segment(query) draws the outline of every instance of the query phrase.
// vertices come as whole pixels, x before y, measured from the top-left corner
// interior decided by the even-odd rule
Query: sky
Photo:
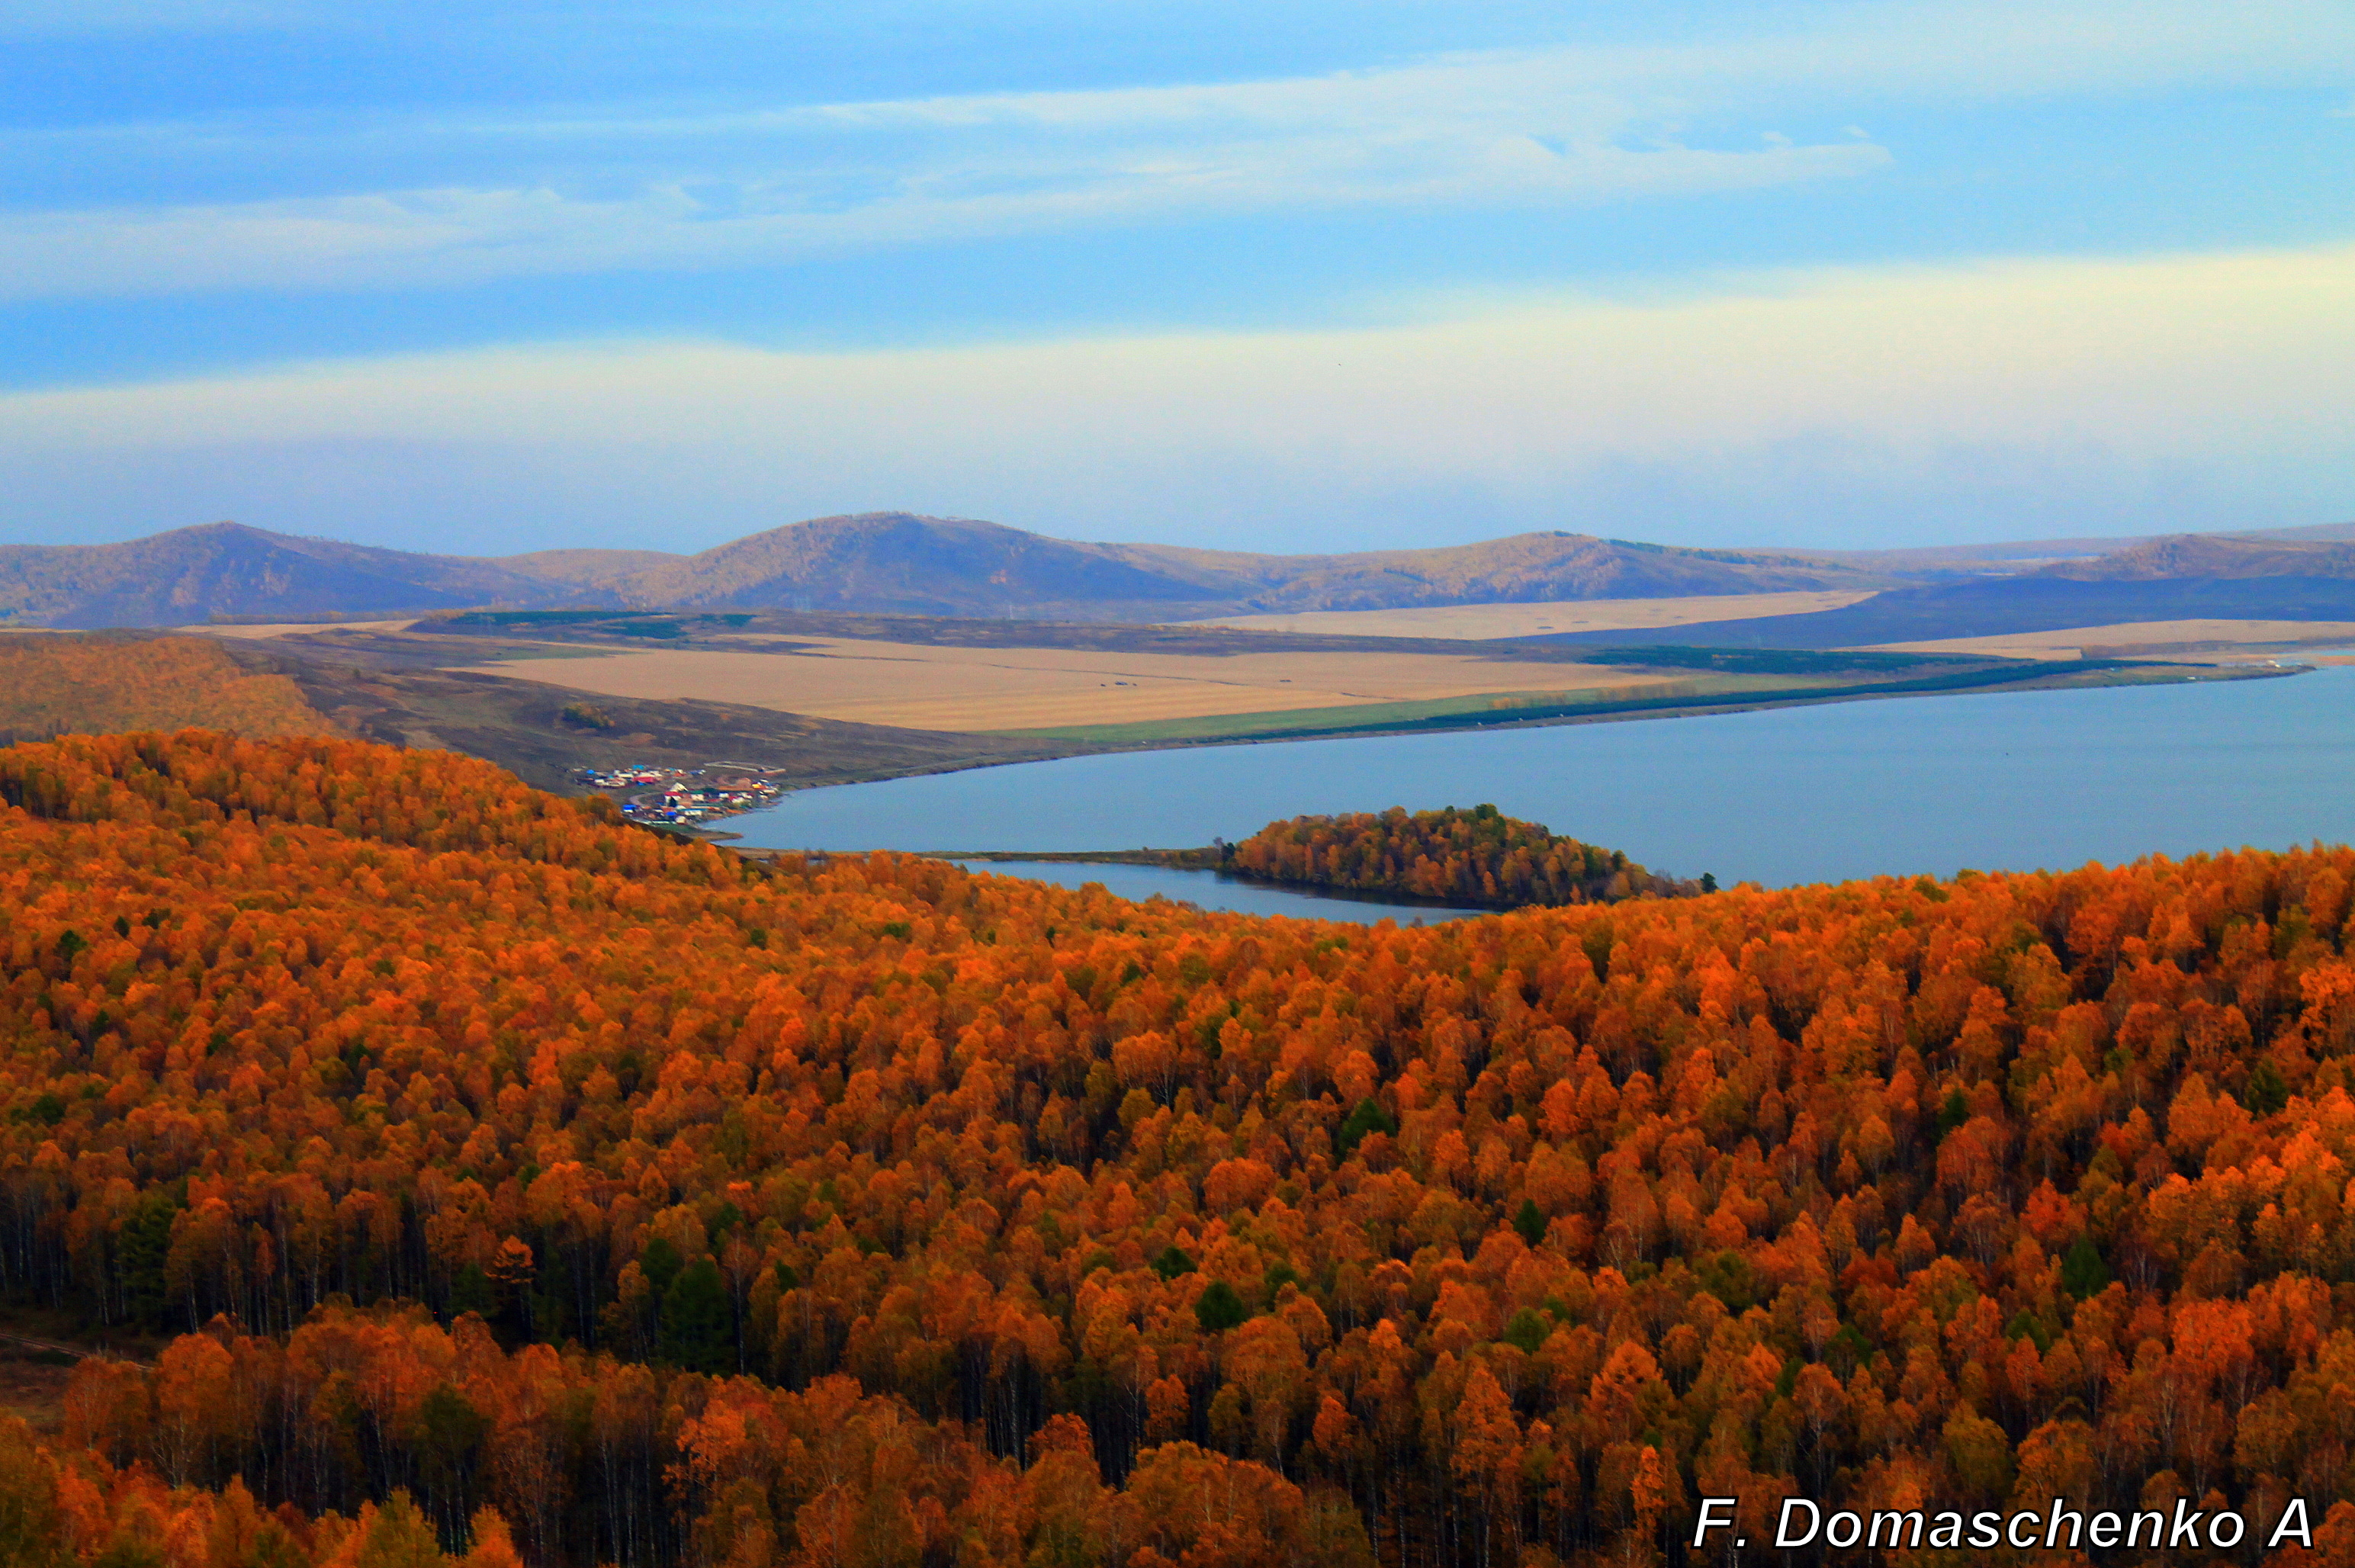
[[[1678,544],[1854,548],[2355,521],[2355,8],[2339,0],[975,0],[666,4],[660,0],[4,0],[0,32],[0,542],[99,543],[225,517],[280,531],[472,555],[583,545],[691,550],[807,517],[890,508],[991,519],[1061,537],[1295,551],[1450,544],[1548,528]]]

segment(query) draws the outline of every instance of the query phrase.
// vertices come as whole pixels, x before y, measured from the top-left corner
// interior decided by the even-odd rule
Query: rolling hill
[[[2134,582],[2191,579],[2245,581],[2259,579],[2355,579],[2355,543],[2237,539],[2221,536],[2177,535],[2147,541],[2088,560],[2058,562],[2043,569],[2037,576],[2082,581]]]
[[[1222,572],[1247,584],[1252,612],[1348,611],[1451,604],[1728,595],[1818,590],[1862,590],[1897,581],[1885,574],[1770,552],[1685,549],[1552,531],[1518,535],[1460,547],[1291,557],[1215,552],[1152,545],[1114,547],[1134,560],[1168,562],[1172,569]]]
[[[223,522],[174,530],[131,542],[83,546],[0,546],[0,612],[24,624],[72,628],[186,624],[218,615],[316,616],[373,612],[393,613],[501,603],[550,604],[582,603],[584,592],[576,585],[523,572],[489,561],[408,552],[283,535]]]
[[[1689,550],[1561,532],[1528,534],[1462,547],[1307,556],[1264,555],[1146,544],[1097,544],[1055,539],[985,521],[877,513],[799,522],[629,572],[589,551],[513,558],[512,564],[571,572],[582,585],[612,592],[634,605],[701,609],[751,608],[1094,619],[1171,619],[1269,611],[1386,608],[1449,603],[1742,593],[1879,585],[1893,580],[1844,566],[1756,552]]]
[[[1213,572],[1162,567],[1124,560],[1120,548],[1057,539],[988,522],[879,513],[823,518],[786,525],[615,579],[611,588],[632,604],[652,607],[858,610],[927,614],[1135,613],[1167,618],[1200,603],[1224,603],[1242,584]]]
[[[439,556],[301,539],[223,522],[107,546],[0,546],[0,609],[21,624],[69,628],[189,624],[218,616],[295,619],[480,607],[733,608],[997,617],[1166,621],[1259,612],[1781,592],[1798,589],[1872,589],[1899,580],[1849,566],[1760,552],[1675,549],[1554,531],[1434,549],[1284,556],[1061,540],[986,521],[876,513],[794,522],[691,555],[629,549],[552,549],[497,559]]]
[[[293,537],[223,522],[106,546],[0,546],[0,612],[24,625],[77,628],[180,625],[215,618],[316,619],[488,607],[783,611],[1086,621],[1171,622],[1243,614],[1839,591],[1886,592],[1840,612],[1677,628],[1668,640],[1766,646],[1810,646],[2056,628],[2124,619],[2202,615],[2344,618],[2355,546],[2328,539],[2343,529],[2302,530],[2308,538],[2206,535],[2140,540],[2094,560],[2064,560],[2004,578],[1900,552],[1829,555],[1668,547],[1556,530],[1441,548],[1294,556],[1059,539],[990,522],[881,511],[791,523],[689,555],[639,549],[559,549],[494,559],[424,554]]]
[[[481,558],[488,564],[529,576],[584,588],[603,589],[634,574],[687,558],[667,551],[606,549],[554,549],[500,558]]]
[[[84,635],[34,634],[0,635],[0,744],[70,733],[101,733],[199,727],[258,737],[297,735],[348,736],[355,733],[314,708],[288,671],[292,663],[227,645],[216,638],[112,632]]]
[[[2248,539],[2212,536],[2174,536],[2143,542],[2091,560],[2058,562],[2030,573],[1892,589],[1854,604],[1828,612],[1639,630],[1558,635],[1529,641],[1628,645],[1681,645],[1752,648],[1831,648],[2030,633],[2132,623],[2201,619],[2303,621],[2355,621],[2355,544]]]
[[[1872,549],[1795,549],[1788,553],[1808,560],[1832,562],[1868,571],[1934,581],[1955,577],[2018,574],[2063,561],[2084,561],[2158,541],[2170,536],[2075,537],[1941,546],[1915,546]],[[2355,542],[2355,522],[2182,536],[2227,541]]]

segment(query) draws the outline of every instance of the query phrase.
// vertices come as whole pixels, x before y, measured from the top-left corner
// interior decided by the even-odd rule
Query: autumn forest
[[[1473,813],[1362,819],[1356,885],[1511,862],[1561,905],[1405,929],[1202,913],[884,854],[751,860],[660,837],[447,752],[187,731],[26,743],[0,752],[0,1298],[56,1320],[144,1335],[155,1355],[80,1361],[54,1424],[0,1424],[0,1568],[672,1568],[1028,1567],[1740,1568],[1790,1496],[1840,1508],[2237,1509],[2253,1529],[2231,1552],[2119,1548],[2103,1562],[2355,1563],[2355,971],[2346,952],[2355,851],[2245,853],[2073,871],[1648,896],[1639,866]],[[1330,824],[1263,837],[1269,875],[1340,845]],[[2315,1551],[2263,1542],[2293,1497],[2314,1509]],[[1702,1497],[1740,1498],[1737,1531],[1689,1545]]]
[[[1257,878],[1489,907],[1556,906],[1714,891],[1715,880],[1686,883],[1648,872],[1626,855],[1549,832],[1546,827],[1504,816],[1493,804],[1470,808],[1301,816],[1270,825],[1235,846],[1224,862],[1233,869]]]

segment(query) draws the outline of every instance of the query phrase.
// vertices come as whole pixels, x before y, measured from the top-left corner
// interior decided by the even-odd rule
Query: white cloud
[[[231,514],[262,525],[349,535],[357,506],[406,519],[446,548],[505,526],[512,547],[634,538],[686,549],[798,516],[893,505],[982,516],[1082,537],[1151,537],[1273,549],[1467,538],[1558,525],[1703,541],[1838,542],[1878,528],[1915,538],[2335,520],[2355,512],[2355,445],[2342,414],[2355,398],[2355,250],[1823,272],[1733,279],[1707,294],[1655,303],[1533,299],[1380,329],[1131,337],[968,348],[815,355],[698,344],[593,346],[430,356],[151,386],[0,398],[0,446],[19,530],[105,506],[145,527]],[[457,466],[471,476],[464,497],[418,488]]]
[[[614,121],[653,128],[829,122],[867,126],[1027,126],[1092,131],[1221,122],[1327,126],[1493,113],[1499,118],[1546,114],[1570,101],[1615,105],[1702,101],[1724,104],[1848,96],[1919,100],[2002,99],[2060,92],[2146,91],[2202,84],[2337,84],[2355,64],[2355,13],[2335,0],[2250,0],[2225,9],[2204,0],[1881,0],[1781,12],[1785,26],[1658,46],[1563,46],[1449,55],[1396,68],[1269,80],[990,94],[826,105],[701,120]]]
[[[698,182],[664,182],[615,197],[580,196],[548,187],[440,189],[161,208],[16,214],[0,217],[0,298],[78,297],[237,288],[357,288],[447,285],[492,278],[645,267],[687,269],[777,263],[826,252],[1221,213],[1379,204],[1590,202],[1638,195],[1689,195],[1859,175],[1885,165],[1888,154],[1873,144],[1787,145],[1740,152],[1675,146],[1630,147],[1590,133],[1559,149],[1538,135],[1497,125],[1395,124],[1383,135],[1341,130],[1165,144],[999,152],[962,164],[929,158],[886,171],[806,169],[730,181],[715,191]]]
[[[122,160],[126,135],[152,137],[157,157],[183,155],[196,134],[211,139],[210,157],[267,168],[273,151],[299,147],[307,181],[340,159],[387,167],[386,147],[410,147],[421,167],[463,145],[475,174],[384,188],[210,203],[17,211],[0,217],[0,298],[64,297],[243,288],[391,288],[618,268],[698,268],[773,263],[817,253],[1225,213],[1358,206],[1544,204],[1705,193],[1870,174],[1891,159],[1851,124],[1829,143],[1784,144],[1785,114],[1890,101],[2162,90],[2196,83],[2339,81],[2355,62],[2355,11],[2339,0],[1903,0],[1806,12],[1781,30],[1655,47],[1562,47],[1435,58],[1387,69],[1273,80],[804,105],[703,115],[601,113],[238,123],[17,133],[16,157],[69,163],[80,137]],[[101,16],[241,16],[261,0],[108,6]],[[1676,127],[1700,117],[1729,127],[1720,146],[1693,145]]]

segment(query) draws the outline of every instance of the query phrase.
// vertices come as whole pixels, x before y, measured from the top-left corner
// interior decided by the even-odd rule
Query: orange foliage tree
[[[1545,827],[1505,816],[1491,804],[1465,810],[1451,807],[1412,814],[1396,806],[1383,813],[1302,816],[1272,824],[1233,847],[1225,860],[1235,870],[1270,880],[1497,907],[1555,906],[1612,901],[1641,896],[1677,896],[1698,891],[1697,885],[1651,874],[1619,852],[1551,834]]]
[[[245,743],[186,732],[0,751],[0,1290],[91,1320],[182,1332],[152,1368],[85,1363],[57,1443],[0,1440],[0,1504],[67,1558],[221,1536],[290,1564],[462,1554],[550,1565],[892,1562],[1628,1563],[1685,1553],[1698,1498],[1737,1495],[1753,1541],[1785,1495],[1849,1507],[2233,1508],[2260,1541],[2291,1498],[2344,1510],[2355,1480],[2343,1390],[2354,1386],[2355,972],[2345,948],[2354,854],[2338,848],[1565,907],[1409,929],[1207,914],[876,854],[752,863],[640,832],[460,758],[320,740]],[[2317,1535],[2327,1554],[2355,1540],[2353,1509]]]

